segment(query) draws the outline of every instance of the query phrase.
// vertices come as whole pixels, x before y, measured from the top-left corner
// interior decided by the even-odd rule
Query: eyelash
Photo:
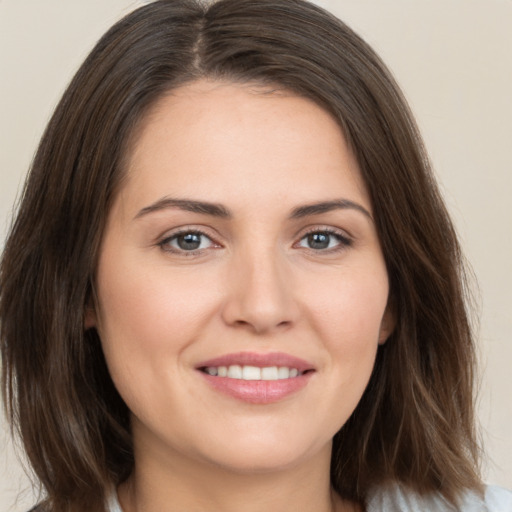
[[[178,237],[185,235],[195,235],[199,237],[204,237],[208,239],[214,247],[220,247],[220,244],[217,244],[208,234],[203,231],[199,229],[188,228],[184,228],[168,236],[167,236],[156,244],[164,251],[177,254],[182,255],[187,257],[194,256],[201,254],[206,248],[200,249],[188,250],[177,248],[172,248],[170,245],[171,242],[178,239]]]
[[[206,233],[200,229],[184,228],[156,243],[163,251],[181,255],[188,257],[200,255],[204,251],[211,247],[189,250],[178,248],[171,248],[170,243],[178,239],[178,237],[185,235],[194,235],[207,238],[215,248],[222,247],[217,243]],[[294,247],[298,246],[302,248],[299,244],[308,237],[312,235],[325,235],[336,238],[338,243],[335,247],[320,249],[316,249],[309,247],[302,247],[316,254],[323,253],[334,253],[342,251],[352,245],[353,241],[344,233],[331,228],[312,228],[302,235],[298,242],[294,243]]]
[[[316,227],[309,230],[302,235],[298,243],[302,242],[305,239],[309,236],[317,234],[325,235],[336,238],[338,240],[338,244],[335,247],[323,249],[306,248],[314,253],[328,253],[330,254],[339,252],[344,250],[352,245],[353,241],[347,234],[338,230],[331,228],[320,228]]]

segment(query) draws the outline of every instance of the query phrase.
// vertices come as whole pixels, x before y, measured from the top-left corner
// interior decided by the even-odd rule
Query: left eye
[[[338,234],[324,231],[315,232],[309,233],[300,240],[299,245],[300,247],[304,247],[309,249],[318,250],[332,249],[341,245],[349,245],[349,240]]]
[[[204,234],[199,232],[184,232],[172,236],[164,240],[161,244],[165,250],[166,246],[169,250],[190,252],[205,249],[211,247],[213,244],[212,240]]]

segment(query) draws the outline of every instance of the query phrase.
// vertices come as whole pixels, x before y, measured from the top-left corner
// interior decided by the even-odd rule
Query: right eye
[[[164,250],[172,252],[193,253],[213,247],[215,244],[206,234],[199,231],[182,231],[166,238],[159,243],[160,247]]]

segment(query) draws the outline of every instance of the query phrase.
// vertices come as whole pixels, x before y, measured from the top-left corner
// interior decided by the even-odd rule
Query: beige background
[[[482,308],[481,335],[482,385],[479,408],[488,460],[485,472],[487,481],[512,488],[512,408],[511,404],[512,316],[512,0],[317,0],[319,4],[329,8],[366,38],[375,47],[397,76],[416,114],[448,202],[455,219],[468,256],[479,280]],[[13,203],[42,131],[67,82],[94,43],[113,22],[142,2],[124,0],[0,0],[0,247],[5,236]],[[0,511],[26,512],[33,500],[29,485],[14,454],[2,419],[0,426]]]

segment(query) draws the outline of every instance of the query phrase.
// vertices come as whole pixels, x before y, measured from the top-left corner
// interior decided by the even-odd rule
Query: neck
[[[330,487],[330,460],[331,446],[327,446],[319,453],[307,460],[291,467],[255,472],[249,470],[239,471],[184,457],[179,454],[154,453],[145,446],[144,450],[136,451],[136,466],[132,476],[119,488],[119,498],[124,512],[165,512],[173,510],[201,511],[208,510],[221,510],[225,512],[254,512],[264,510],[279,512],[298,510],[302,512],[346,512],[360,510],[354,504],[343,501]]]

